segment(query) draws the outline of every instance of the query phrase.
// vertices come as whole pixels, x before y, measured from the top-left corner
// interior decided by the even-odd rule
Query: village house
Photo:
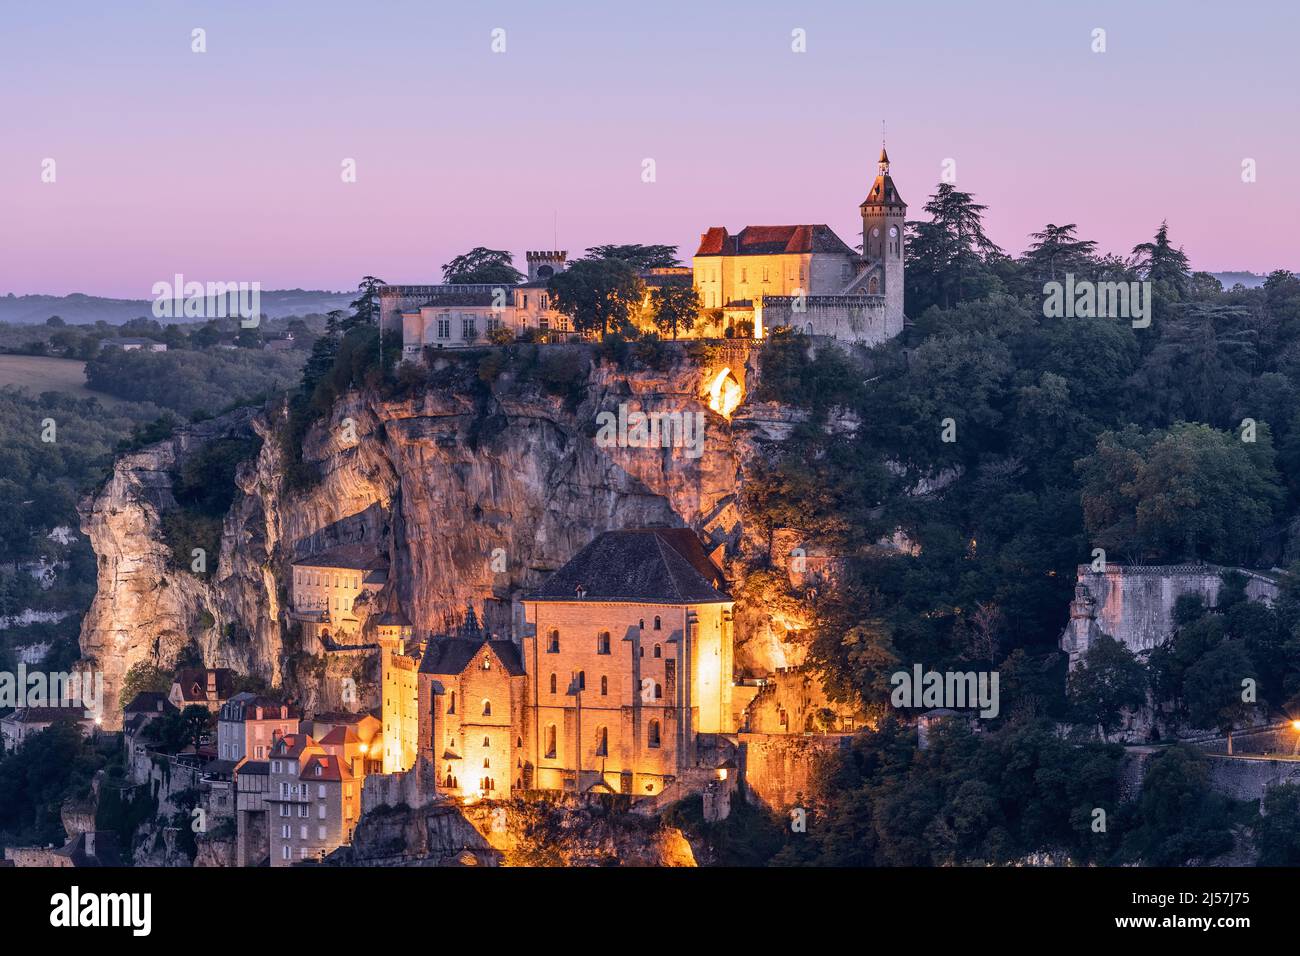
[[[85,708],[78,705],[59,707],[21,707],[0,719],[0,739],[4,753],[12,753],[28,738],[61,721],[66,721],[76,725],[85,735],[94,731],[95,719],[87,717]]]
[[[216,715],[233,691],[234,672],[225,668],[186,668],[176,671],[168,696],[169,702],[179,710],[192,705],[204,706]]]
[[[270,860],[271,866],[287,866],[298,862],[323,859],[328,853],[349,842],[359,816],[362,777],[354,774],[343,756],[329,751],[307,734],[295,733],[279,738],[271,750],[266,805],[268,809]]]
[[[235,763],[247,757],[257,760],[266,759],[275,741],[286,734],[298,732],[302,712],[295,706],[248,692],[242,692],[235,695],[222,706],[218,716],[217,758]]]

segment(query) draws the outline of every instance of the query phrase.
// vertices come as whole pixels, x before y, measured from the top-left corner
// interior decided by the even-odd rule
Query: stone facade
[[[1060,639],[1060,648],[1069,655],[1071,668],[1075,666],[1099,635],[1109,635],[1136,653],[1148,651],[1168,640],[1174,632],[1173,612],[1178,598],[1185,595],[1199,595],[1208,607],[1216,604],[1224,572],[1235,571],[1246,576],[1246,593],[1248,598],[1270,604],[1277,598],[1278,584],[1274,576],[1263,572],[1219,567],[1214,565],[1108,566],[1105,571],[1095,573],[1090,565],[1079,565],[1075,598],[1070,605],[1070,621]]]
[[[890,176],[888,155],[882,148],[876,178],[859,209],[863,225],[863,253],[857,254],[825,225],[750,226],[733,236],[723,227],[714,227],[704,234],[693,261],[695,283],[703,309],[721,309],[729,324],[750,318],[757,337],[776,327],[788,327],[809,335],[871,346],[890,340],[903,330],[904,256],[906,207]]]

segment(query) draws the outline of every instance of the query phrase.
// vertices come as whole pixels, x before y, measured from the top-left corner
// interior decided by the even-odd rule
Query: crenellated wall
[[[1111,564],[1102,572],[1094,572],[1090,565],[1079,565],[1075,599],[1071,604],[1070,621],[1060,639],[1060,648],[1070,656],[1070,667],[1075,666],[1100,634],[1110,635],[1135,653],[1149,650],[1167,641],[1174,631],[1173,613],[1178,597],[1199,594],[1207,606],[1216,605],[1224,572],[1236,571],[1246,576],[1246,594],[1252,600],[1272,603],[1278,592],[1277,580],[1262,572],[1208,565],[1125,566]]]

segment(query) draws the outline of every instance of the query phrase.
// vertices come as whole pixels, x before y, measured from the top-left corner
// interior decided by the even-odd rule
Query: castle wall
[[[795,736],[783,734],[743,733],[739,735],[741,757],[741,772],[749,802],[760,804],[775,812],[782,812],[815,796],[813,775],[818,757],[850,745],[852,734],[824,734]]]
[[[1207,606],[1216,605],[1224,571],[1235,570],[1212,565],[1125,566],[1110,564],[1104,572],[1093,572],[1090,565],[1079,565],[1075,600],[1071,612],[1071,620],[1062,636],[1060,647],[1070,655],[1071,667],[1079,661],[1099,634],[1108,634],[1136,653],[1149,650],[1167,641],[1174,631],[1173,611],[1177,600],[1184,595],[1199,594]],[[1278,594],[1277,582],[1262,574],[1242,570],[1247,577],[1246,593],[1249,599],[1271,604]]]
[[[889,340],[902,331],[903,319],[901,309],[895,313],[888,313],[886,296],[854,295],[809,295],[801,300],[791,296],[765,296],[756,310],[756,326],[759,319],[765,332],[780,326],[787,326],[810,335],[831,337],[837,340],[873,346]]]

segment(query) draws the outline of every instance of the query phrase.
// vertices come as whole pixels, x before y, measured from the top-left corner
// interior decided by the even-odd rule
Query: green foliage
[[[586,248],[586,257],[590,259],[613,260],[620,260],[638,272],[656,268],[680,266],[677,246],[658,244],[645,245],[641,244],[609,244]]]
[[[1035,852],[1053,852],[1079,862],[1105,862],[1114,851],[1115,837],[1091,832],[1093,807],[1117,805],[1121,748],[1099,744],[1071,745],[1057,736],[1047,720],[1011,722],[992,732],[975,735],[958,720],[934,727],[927,750],[916,750],[914,731],[889,720],[876,733],[857,735],[850,750],[829,754],[817,763],[807,834],[788,834],[785,847],[772,861],[778,864],[832,866],[914,866],[1009,863]]]
[[[1100,435],[1095,452],[1078,462],[1085,522],[1093,540],[1107,551],[1129,556],[1140,564],[1203,559],[1224,563],[1249,563],[1256,553],[1261,534],[1272,521],[1282,498],[1275,467],[1270,430],[1261,423],[1255,443],[1241,442],[1236,436],[1199,424],[1178,423],[1171,428],[1145,432],[1134,426]]]
[[[620,259],[580,259],[550,279],[549,287],[555,298],[556,308],[572,319],[575,329],[582,332],[599,332],[603,335],[612,329],[620,330],[629,325],[630,317],[643,299],[644,286],[635,269]]]
[[[514,285],[523,280],[525,276],[512,266],[512,254],[504,250],[493,250],[480,246],[456,257],[442,267],[444,282],[456,284],[491,284]]]
[[[701,307],[699,296],[692,285],[664,285],[651,288],[649,308],[655,327],[662,333],[676,339],[679,332],[689,332],[697,322]]]
[[[128,401],[149,402],[187,417],[198,411],[212,411],[249,403],[259,398],[288,388],[299,374],[302,353],[296,351],[278,352],[253,351],[248,349],[200,351],[180,350],[157,353],[144,350],[107,349],[86,364],[87,383],[89,387]]]
[[[1272,786],[1266,790],[1262,805],[1262,817],[1254,823],[1253,832],[1255,847],[1258,853],[1257,865],[1294,867],[1300,865],[1300,785],[1288,783]]]
[[[1248,808],[1210,789],[1205,758],[1190,747],[1179,744],[1160,751],[1149,760],[1138,798],[1114,815],[1118,827],[1125,831],[1121,851],[1121,859],[1150,866],[1181,866],[1193,861],[1203,862],[1229,850],[1233,845],[1232,828],[1234,823],[1250,817]]]
[[[63,845],[66,838],[61,819],[61,806],[69,797],[82,798],[88,795],[94,774],[106,764],[105,756],[98,753],[79,727],[70,721],[61,721],[26,739],[19,749],[0,758],[0,838],[0,843],[12,845]]]
[[[171,675],[148,661],[138,661],[128,669],[123,679],[119,699],[119,706],[125,708],[141,692],[167,692],[171,684]]]
[[[160,520],[164,538],[172,552],[172,566],[182,570],[191,570],[193,549],[204,549],[208,573],[215,572],[219,558],[222,521],[238,490],[234,478],[238,465],[255,457],[260,447],[260,439],[232,437],[215,439],[184,459],[181,471],[172,475],[173,491],[178,507],[162,513]]]
[[[1103,634],[1094,641],[1077,666],[1070,674],[1068,695],[1079,722],[1100,728],[1103,739],[1119,725],[1123,712],[1137,710],[1146,701],[1146,675],[1142,665],[1126,646]]]

